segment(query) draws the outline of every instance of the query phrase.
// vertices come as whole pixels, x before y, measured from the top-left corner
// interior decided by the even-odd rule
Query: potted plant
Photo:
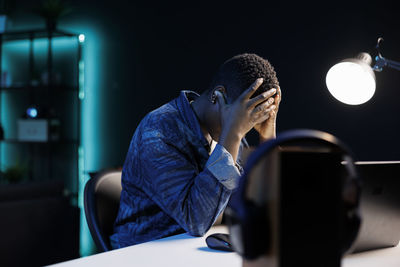
[[[15,184],[19,182],[24,178],[24,174],[26,173],[26,167],[22,165],[18,164],[14,164],[16,165],[7,168],[4,172],[0,172],[1,178],[6,182],[10,184]]]
[[[62,0],[44,0],[41,5],[36,11],[37,14],[45,19],[46,23],[47,30],[52,33],[55,29],[56,31],[57,24],[57,20],[61,17],[71,12],[71,8],[66,5]]]
[[[0,34],[4,33],[6,29],[7,22],[9,21],[9,15],[14,11],[15,5],[15,0],[0,0]]]

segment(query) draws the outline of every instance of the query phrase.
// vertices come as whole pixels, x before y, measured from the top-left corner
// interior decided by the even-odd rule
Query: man
[[[134,133],[122,172],[122,188],[119,212],[115,223],[114,234],[110,237],[113,248],[119,248],[184,232],[197,236],[205,234],[225,208],[232,192],[235,188],[241,173],[240,158],[241,147],[247,145],[244,137],[253,127],[259,132],[261,142],[275,137],[275,123],[281,95],[275,71],[268,61],[254,54],[241,54],[230,59],[221,65],[210,87],[200,95],[190,91],[182,91],[179,97],[146,115]]]

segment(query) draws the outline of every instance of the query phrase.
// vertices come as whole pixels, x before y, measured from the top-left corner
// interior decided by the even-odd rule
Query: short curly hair
[[[245,90],[258,78],[263,78],[264,82],[263,83],[252,96],[253,97],[272,88],[277,88],[279,85],[275,70],[268,60],[261,57],[255,54],[245,53],[234,56],[222,64],[215,75],[212,83],[209,89],[212,90],[216,86],[220,85],[224,86],[227,92],[227,97],[229,102],[232,102]]]

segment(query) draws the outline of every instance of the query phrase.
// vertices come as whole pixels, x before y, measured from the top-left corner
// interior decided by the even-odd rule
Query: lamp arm
[[[382,71],[383,67],[389,67],[400,71],[400,62],[395,61],[391,60],[385,58],[380,55],[379,55],[375,57],[376,62],[374,66],[373,65],[373,70],[378,71],[378,72]]]
[[[387,66],[392,68],[395,69],[400,70],[400,62],[398,62],[391,60],[386,60],[387,62]]]

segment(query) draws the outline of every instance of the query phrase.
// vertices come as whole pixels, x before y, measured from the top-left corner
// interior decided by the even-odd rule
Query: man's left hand
[[[277,91],[277,92],[274,98],[272,99],[274,100],[271,105],[273,104],[276,107],[270,111],[269,116],[264,122],[255,125],[254,128],[259,134],[260,138],[260,143],[267,141],[271,139],[276,138],[276,119],[279,107],[279,105],[281,101],[281,91],[279,87],[278,86]]]

